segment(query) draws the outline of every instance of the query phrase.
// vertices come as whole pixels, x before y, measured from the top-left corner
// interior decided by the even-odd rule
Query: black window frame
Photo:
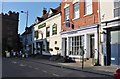
[[[46,27],[46,37],[50,37],[50,27]],[[49,28],[49,32],[48,30]]]

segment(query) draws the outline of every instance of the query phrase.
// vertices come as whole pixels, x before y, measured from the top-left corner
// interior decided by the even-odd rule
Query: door
[[[65,38],[65,58],[67,55],[67,38]]]
[[[94,34],[90,35],[90,58],[94,58],[94,54],[95,50],[94,43],[95,42],[94,38]]]
[[[43,42],[37,42],[36,46],[37,44],[37,53],[41,55],[42,55],[42,48],[43,44],[42,46]]]
[[[67,38],[62,38],[62,56],[66,57],[67,55]]]
[[[111,51],[111,65],[119,65],[120,59],[120,53],[119,55],[120,51],[120,48],[119,50],[120,46],[120,30],[116,31],[111,31],[110,33],[111,37],[110,41]]]

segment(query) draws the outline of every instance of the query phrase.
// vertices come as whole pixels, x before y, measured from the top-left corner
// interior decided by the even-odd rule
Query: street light
[[[28,11],[24,12],[26,11],[22,11],[20,12],[26,14],[26,21],[25,32],[28,25]],[[27,40],[27,35],[25,35],[25,50],[26,48],[27,44],[26,46]]]
[[[28,10],[27,12],[21,11],[21,13],[23,13],[27,15],[26,18],[26,28],[28,24]]]

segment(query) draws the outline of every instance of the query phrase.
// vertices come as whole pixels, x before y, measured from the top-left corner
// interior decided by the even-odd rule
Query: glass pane
[[[111,46],[111,64],[116,65],[118,65],[120,61],[118,61],[120,57],[119,56],[119,48],[120,44],[119,41],[120,31],[112,31],[111,34],[111,44],[110,42]]]
[[[118,17],[119,11],[119,9],[117,8],[115,9],[114,10],[114,17]]]

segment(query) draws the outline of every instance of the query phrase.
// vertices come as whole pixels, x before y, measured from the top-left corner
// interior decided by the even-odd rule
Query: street
[[[2,61],[2,77],[101,77],[99,78],[103,77],[101,78],[104,79],[102,78],[114,79],[108,76],[102,75],[91,73],[79,71],[67,69],[53,66],[43,64],[35,62],[30,61],[26,61],[29,59],[12,58],[3,58]]]

